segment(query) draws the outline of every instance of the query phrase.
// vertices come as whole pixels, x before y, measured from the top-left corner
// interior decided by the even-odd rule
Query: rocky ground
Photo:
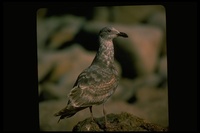
[[[107,124],[105,124],[105,120],[104,117],[94,119],[94,121],[90,119],[92,118],[84,119],[86,120],[79,122],[75,127],[74,125],[73,131],[168,131],[168,128],[164,127],[151,123],[147,122],[144,120],[136,116],[132,115],[131,114],[122,112],[121,114],[111,114],[107,115]]]
[[[37,36],[38,58],[38,85],[40,124],[40,131],[72,131],[75,125],[79,122],[84,120],[90,116],[89,109],[86,109],[78,113],[72,117],[61,121],[57,124],[58,118],[52,115],[67,104],[67,96],[72,87],[75,82],[77,77],[81,71],[90,65],[98,48],[98,33],[100,29],[108,25],[111,25],[120,31],[127,33],[129,37],[126,39],[118,38],[114,40],[115,48],[116,65],[121,75],[120,83],[115,93],[114,94],[105,105],[108,114],[119,114],[122,112],[126,112],[150,122],[160,125],[164,127],[168,127],[168,98],[167,75],[167,63],[166,40],[166,28],[165,11],[162,6],[120,6],[116,7],[100,7],[92,8],[90,11],[91,16],[87,17],[86,13],[79,14],[71,12],[70,13],[63,11],[58,15],[49,9],[43,8],[39,9],[37,13]],[[98,106],[94,106],[94,115],[96,119],[102,117],[102,105]]]

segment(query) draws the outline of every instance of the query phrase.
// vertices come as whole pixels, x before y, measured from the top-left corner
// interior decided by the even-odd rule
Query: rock
[[[122,78],[120,81],[120,83],[115,93],[115,95],[113,95],[111,99],[115,99],[119,100],[126,101],[129,103],[135,103],[137,100],[136,95],[138,90],[145,87],[152,88],[156,88],[162,83],[164,79],[158,74],[156,74],[152,73],[154,74],[138,77],[134,79],[130,79]],[[165,80],[166,82],[166,79]]]
[[[45,82],[46,79],[47,81],[52,71],[54,70],[55,66],[55,60],[52,60],[48,58],[39,57],[38,55],[38,82],[40,83]]]
[[[134,24],[142,22],[144,19],[154,12],[159,12],[163,10],[163,6],[155,5],[156,6],[148,5],[142,5],[138,6],[116,6],[112,7],[110,16],[112,20],[111,21],[111,22],[127,24]]]
[[[44,101],[46,97],[46,99],[66,97],[67,94],[72,87],[76,80],[76,79],[81,71],[88,67],[91,63],[95,55],[95,53],[86,51],[79,45],[74,44],[70,47],[61,51],[57,51],[45,52],[40,53],[40,58],[38,63],[38,67],[39,85],[44,89],[40,90],[43,93]]]
[[[166,31],[166,12],[164,11],[162,12],[158,12],[154,13],[148,17],[147,22],[148,24],[153,25],[159,27],[164,31]]]
[[[165,10],[163,6],[156,5],[154,6],[150,6],[125,6],[103,7],[98,7],[94,8],[94,16],[92,20],[87,22],[83,17],[79,17],[71,15],[65,15],[57,17],[53,16],[37,20],[37,39],[38,49],[44,49],[51,50],[60,49],[70,45],[75,42],[81,45],[89,45],[88,48],[93,47],[99,47],[97,46],[92,46],[96,42],[87,43],[91,40],[97,41],[97,35],[102,27],[109,25],[111,25],[116,28],[129,34],[129,38],[126,40],[120,38],[116,40],[116,49],[118,53],[116,56],[118,61],[121,65],[123,70],[123,76],[129,78],[134,78],[137,76],[148,74],[154,72],[156,66],[158,61],[158,56],[161,52],[161,47],[163,47],[162,50],[166,51],[163,43],[165,36],[164,38],[165,32],[159,28],[151,25],[156,25],[160,24],[165,28]],[[43,8],[45,9],[38,10],[38,17],[41,18],[41,15],[45,13],[47,9]],[[141,22],[145,20],[147,21],[147,25],[141,25],[140,21]],[[83,30],[84,32],[79,36],[78,36]],[[88,36],[83,36],[89,32]],[[125,25],[127,23],[132,25]]]
[[[156,87],[160,84],[161,80],[162,80],[158,74],[150,74],[152,75],[148,75],[143,77],[137,77],[137,78],[133,80],[133,79],[122,78],[120,81],[120,84],[118,86],[117,91],[116,89],[115,95],[112,96],[112,99],[116,99],[124,101],[129,101],[130,98],[134,96],[135,96],[135,95],[140,88],[145,87]]]
[[[49,77],[49,82],[59,82],[60,78],[61,78],[67,74],[65,73],[71,72],[71,71],[75,72],[74,75],[79,74],[79,72],[89,66],[91,62],[95,55],[95,53],[85,51],[80,45],[75,44],[73,45],[67,49],[63,49],[65,50],[51,52],[43,53],[43,55],[41,58],[39,63],[43,64],[43,66],[39,67],[39,73],[43,72],[41,70],[46,69],[51,65],[49,64],[53,64],[54,68]],[[74,80],[72,76],[71,78],[73,80]],[[50,62],[52,63],[49,63]]]
[[[145,20],[148,16],[155,12],[161,12],[163,11],[163,7],[158,5],[149,5],[151,6],[145,5],[146,6],[139,5],[141,6],[120,6],[102,7],[96,7],[94,10],[94,14],[93,21],[104,22],[109,22],[125,24],[133,24],[140,23]]]
[[[123,50],[128,54],[133,65],[132,68],[133,69],[135,70],[138,76],[141,76],[150,74],[154,72],[156,68],[159,56],[160,51],[162,44],[163,34],[161,30],[157,28],[149,26],[139,25],[141,26],[137,26],[131,27],[128,29],[124,28],[120,28],[124,31],[129,35],[129,39],[125,40],[124,40],[123,44],[121,41],[123,40],[118,39],[119,44],[119,48]]]
[[[105,125],[104,117],[98,118],[95,119],[95,122],[90,119],[92,118],[88,118],[80,122],[76,125],[74,126],[73,131],[167,131],[167,128],[151,123],[145,121],[145,120],[138,117],[125,112],[120,113],[122,114],[108,114],[107,117],[108,124],[106,128]]]
[[[76,35],[80,30],[85,20],[84,18],[80,17],[73,16],[67,15],[69,16],[66,16],[62,18],[59,19],[64,22],[59,26],[63,26],[53,34],[50,37],[50,41],[48,45],[48,48],[51,49],[57,49],[62,47],[64,43],[72,41]]]
[[[58,17],[50,17],[52,18],[44,19],[37,19],[37,45],[38,49],[42,49],[45,48],[46,43],[50,35],[53,34],[53,33],[55,30],[56,29],[59,27],[60,21],[56,18]],[[40,14],[36,14],[38,15]],[[38,17],[40,16],[36,16]]]
[[[137,88],[137,83],[136,83],[131,79],[126,78],[122,78],[121,77],[120,82],[114,94],[111,98],[113,100],[114,100],[128,101],[128,98],[129,100],[132,96],[132,95],[136,94],[137,89],[138,87]]]
[[[163,32],[163,37],[162,46],[161,53],[159,54],[164,55],[168,54],[167,53],[166,48],[166,12],[164,11],[162,12],[156,12],[151,15],[147,18],[147,21],[148,25],[151,25],[161,29]]]
[[[72,41],[73,39],[80,29],[85,20],[83,17],[78,17],[71,15],[67,15],[59,17],[55,16],[54,16],[44,19],[38,19],[37,22],[37,44],[38,48],[47,49],[57,49],[61,47],[66,42]]]

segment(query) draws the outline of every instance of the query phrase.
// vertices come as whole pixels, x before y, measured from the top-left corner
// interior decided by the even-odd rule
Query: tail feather
[[[58,121],[57,122],[58,124],[61,119],[60,117]]]
[[[60,120],[66,118],[68,118],[74,115],[79,111],[84,109],[88,107],[75,107],[77,108],[70,106],[69,108],[68,106],[64,108],[58,112],[53,115],[56,116],[60,116],[59,121],[58,119],[58,124]]]
[[[61,119],[68,118],[76,114],[77,111],[73,110],[69,110],[66,106],[65,108],[54,114],[54,116],[60,116],[59,121],[58,119],[58,124]]]

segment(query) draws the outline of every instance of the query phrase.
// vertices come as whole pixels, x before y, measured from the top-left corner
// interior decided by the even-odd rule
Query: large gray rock
[[[46,52],[40,53],[40,58],[38,64],[38,70],[39,84],[41,88],[40,93],[42,93],[44,97],[44,99],[48,99],[55,98],[65,97],[68,92],[73,86],[80,72],[86,68],[90,65],[96,53],[92,52],[88,52],[83,49],[80,45],[73,45],[67,49],[60,51],[56,51]]]

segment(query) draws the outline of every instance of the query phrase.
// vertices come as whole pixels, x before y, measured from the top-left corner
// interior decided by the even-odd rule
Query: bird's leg
[[[92,106],[89,107],[91,116],[92,121],[94,121],[94,119],[92,111]]]
[[[105,110],[104,103],[103,105],[103,111],[105,122],[105,126],[106,128],[108,124],[107,123],[106,111]]]

